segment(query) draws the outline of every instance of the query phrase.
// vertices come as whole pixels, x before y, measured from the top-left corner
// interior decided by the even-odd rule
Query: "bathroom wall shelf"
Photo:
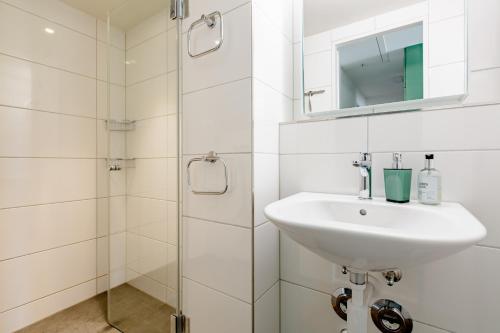
[[[135,158],[126,159],[120,158],[109,158],[111,159],[107,159],[107,162],[109,171],[119,171],[123,169],[124,168],[135,168]]]
[[[110,131],[130,131],[135,130],[136,122],[137,121],[122,120],[118,120],[108,119],[110,120],[106,120],[106,128]]]

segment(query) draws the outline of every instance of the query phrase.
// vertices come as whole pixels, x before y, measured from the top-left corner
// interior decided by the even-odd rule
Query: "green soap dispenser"
[[[411,186],[412,178],[412,169],[404,169],[402,162],[402,153],[393,153],[393,161],[392,168],[384,168],[384,177],[386,200],[390,202],[401,203],[406,203],[410,201]]]

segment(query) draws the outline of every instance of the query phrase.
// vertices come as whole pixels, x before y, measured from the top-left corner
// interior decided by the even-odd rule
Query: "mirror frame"
[[[333,109],[328,111],[306,112],[306,101],[304,88],[305,78],[304,45],[304,33],[305,19],[304,15],[305,11],[302,9],[301,36],[301,60],[300,64],[301,68],[301,114],[309,119],[320,118],[333,118],[354,117],[378,114],[430,110],[435,109],[450,108],[464,105],[464,100],[469,96],[469,79],[470,75],[469,56],[469,39],[468,30],[469,20],[467,0],[462,0],[464,3],[464,55],[465,62],[464,81],[464,93],[462,94],[405,101],[341,109]],[[343,40],[338,44],[342,44],[360,39],[386,31],[392,30],[398,27],[403,27],[416,22],[422,22],[420,20],[401,23],[394,26],[357,35],[348,40]],[[304,7],[307,0],[302,0],[302,8]]]

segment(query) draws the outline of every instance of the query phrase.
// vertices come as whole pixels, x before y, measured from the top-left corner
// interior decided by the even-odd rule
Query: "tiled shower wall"
[[[184,173],[188,160],[214,150],[227,162],[230,180],[228,192],[221,196],[201,196],[192,194],[184,176],[183,226],[184,243],[183,254],[184,258],[183,281],[184,313],[190,318],[191,332],[279,332],[279,259],[278,232],[264,217],[262,211],[266,204],[279,198],[279,123],[292,117],[292,7],[289,1],[205,0],[190,0],[190,18],[183,22],[183,141]],[[224,43],[217,52],[195,59],[190,58],[186,51],[186,33],[189,25],[203,13],[208,13],[220,10],[224,18]],[[224,186],[222,164],[202,164],[192,165],[193,189],[219,189]],[[201,27],[193,33],[193,45],[196,51],[212,46],[211,41],[218,37]]]
[[[433,152],[436,158],[436,166],[443,173],[443,200],[461,203],[483,222],[488,230],[488,237],[477,246],[449,258],[433,263],[405,271],[403,280],[394,287],[387,287],[377,274],[370,278],[377,289],[373,299],[386,298],[397,300],[407,308],[417,322],[415,331],[421,333],[489,333],[498,331],[497,316],[499,312],[500,278],[500,222],[497,212],[498,201],[496,189],[500,183],[500,175],[494,170],[500,163],[500,136],[497,128],[500,121],[500,47],[499,2],[492,0],[468,1],[469,31],[469,96],[464,107],[429,111],[323,121],[281,124],[280,137],[280,196],[284,197],[302,191],[357,194],[359,178],[358,171],[350,165],[362,150],[373,153],[374,191],[375,196],[384,196],[382,169],[390,164],[392,151],[402,151],[406,167],[413,168],[415,173],[423,167],[424,153]],[[281,328],[283,333],[306,332],[337,332],[346,325],[331,310],[330,295],[336,288],[347,286],[348,282],[337,267],[320,258],[282,235],[281,240]],[[416,197],[415,182],[412,195]]]
[[[98,134],[101,130],[106,94],[105,86],[106,68],[98,65],[105,55],[99,46],[106,38],[104,24],[89,16],[56,1],[0,0],[0,183],[0,233],[3,237],[0,246],[0,332],[10,332],[92,296],[105,287],[106,271],[99,269],[98,264],[104,258],[97,255],[97,245],[107,233],[97,227],[96,218],[100,205],[110,195],[97,185],[97,179],[106,176],[103,142]]]

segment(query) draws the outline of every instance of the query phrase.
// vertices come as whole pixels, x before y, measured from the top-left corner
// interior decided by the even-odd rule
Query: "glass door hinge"
[[[170,320],[170,333],[189,333],[189,319],[183,315],[179,315],[179,316],[175,315],[171,315]]]

